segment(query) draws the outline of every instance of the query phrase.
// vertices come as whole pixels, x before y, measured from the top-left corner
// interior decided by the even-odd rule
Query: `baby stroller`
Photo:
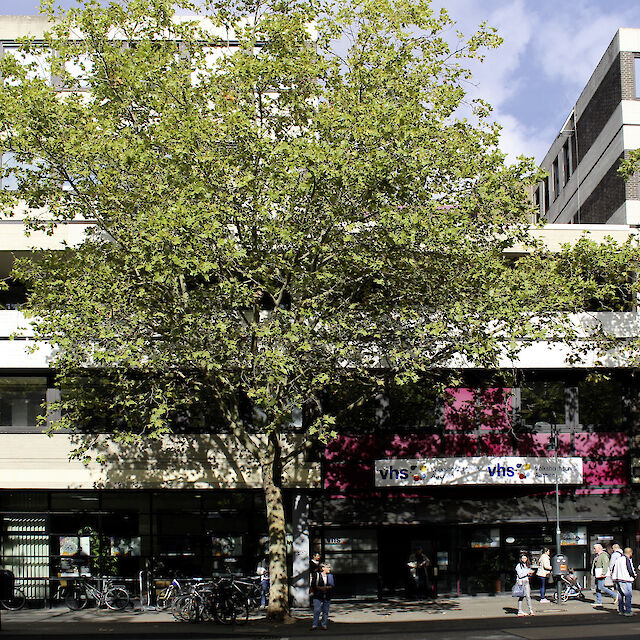
[[[561,601],[566,602],[570,599],[574,598],[583,601],[587,599],[579,582],[573,573],[568,573],[570,574],[560,576],[562,586]],[[553,594],[553,602],[557,601],[557,590]]]

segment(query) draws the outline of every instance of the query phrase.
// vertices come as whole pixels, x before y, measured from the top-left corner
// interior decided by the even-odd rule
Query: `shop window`
[[[378,539],[376,530],[352,529],[341,529],[325,531],[324,545],[325,559],[331,565],[333,573],[340,575],[341,579],[336,586],[336,594],[353,592],[357,588],[360,595],[369,595],[377,592],[378,561]]]
[[[565,425],[565,391],[563,382],[539,380],[540,381],[528,381],[520,387],[520,407],[519,414],[521,425],[533,428],[538,424],[537,431],[546,429],[542,424],[548,424]]]
[[[0,432],[33,432],[38,430],[38,419],[43,413],[43,406],[46,398],[47,386],[47,379],[43,377],[30,377],[6,376],[0,378]]]
[[[615,380],[588,378],[578,383],[578,407],[579,423],[585,427],[607,430],[616,430],[622,428],[623,418],[623,399],[619,381]]]

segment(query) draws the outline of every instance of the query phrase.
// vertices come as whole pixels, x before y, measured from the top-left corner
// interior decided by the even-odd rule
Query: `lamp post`
[[[555,492],[556,514],[556,554],[561,555],[561,534],[560,521],[559,498],[559,475],[558,452],[559,447],[558,428],[555,413],[552,412],[552,436],[554,449],[555,475]],[[557,598],[557,603],[561,602],[562,587],[561,580],[556,580]]]
[[[554,452],[555,488],[556,527],[556,555],[561,555],[561,533],[560,520],[559,497],[559,463],[558,459],[559,439],[558,427],[556,419],[555,412],[551,411],[550,416],[552,419],[551,423],[547,422],[537,422],[535,426],[538,427],[549,428],[551,435],[551,441],[550,443],[553,447]],[[557,598],[557,602],[561,603],[562,585],[561,580],[556,580]]]

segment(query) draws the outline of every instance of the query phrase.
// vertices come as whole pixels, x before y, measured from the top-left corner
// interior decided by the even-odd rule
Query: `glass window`
[[[87,54],[77,55],[73,60],[67,60],[65,63],[65,70],[74,78],[73,89],[84,88],[89,88],[89,74],[91,73],[93,66],[93,62]]]
[[[623,400],[621,387],[619,382],[615,380],[599,379],[592,379],[588,378],[578,383],[578,408],[580,425],[615,429],[621,427],[623,416]]]
[[[567,184],[571,176],[571,164],[570,151],[569,140],[568,138],[563,146],[563,185]]]
[[[4,55],[13,55],[20,64],[28,68],[27,75],[28,80],[38,78],[45,80],[50,81],[51,77],[51,71],[49,59],[49,52],[41,50],[39,51],[36,50],[28,53],[23,51],[16,45],[3,45]],[[7,80],[6,82],[11,84],[15,82]]]
[[[350,382],[330,387],[327,391],[323,403],[324,412],[335,417],[337,429],[343,433],[372,433],[385,421],[388,407],[385,407],[385,399],[380,395],[376,395],[371,387],[354,382]]]
[[[559,172],[559,168],[558,157],[553,161],[552,170],[552,182],[553,186],[554,200],[558,197],[560,189]]]
[[[522,424],[533,427],[538,422],[550,423],[555,420],[557,425],[565,423],[565,398],[563,382],[539,380],[540,381],[528,381],[520,387],[520,415]]]
[[[640,99],[640,56],[636,56],[634,59],[634,65],[635,87],[635,97]]]
[[[46,377],[0,377],[0,430],[7,431],[35,430],[38,425],[38,417],[43,414],[42,406],[46,399],[47,381]]]
[[[436,411],[437,399],[434,385],[424,382],[401,385],[389,385],[388,392],[390,422],[394,429],[416,429],[434,427],[436,420]]]

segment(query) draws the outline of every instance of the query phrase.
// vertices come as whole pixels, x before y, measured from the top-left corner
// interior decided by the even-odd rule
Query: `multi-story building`
[[[639,181],[637,176],[626,182],[617,172],[621,160],[632,150],[640,147],[640,29],[622,28],[615,35],[541,164],[548,174],[535,193],[536,202],[540,208],[540,216],[549,223],[608,224],[636,225],[640,223],[640,200]]]
[[[296,597],[303,601],[308,550],[318,550],[333,563],[342,596],[403,593],[409,582],[407,559],[420,544],[434,563],[431,573],[441,593],[493,591],[509,587],[515,558],[522,548],[535,553],[555,540],[554,495],[549,467],[556,433],[562,473],[560,485],[563,549],[582,580],[587,578],[591,543],[615,538],[624,544],[636,543],[639,519],[635,490],[634,441],[640,424],[637,409],[640,386],[635,372],[612,360],[603,367],[608,379],[591,375],[604,370],[593,358],[579,368],[569,367],[562,349],[542,342],[525,348],[517,362],[504,361],[498,371],[462,370],[463,384],[439,397],[427,381],[400,389],[390,387],[340,425],[340,436],[316,457],[299,458],[285,470],[285,486]],[[110,572],[136,580],[141,572],[159,577],[206,574],[222,570],[253,571],[265,548],[266,522],[259,472],[230,435],[187,431],[147,447],[116,445],[93,433],[106,455],[105,465],[68,459],[78,435],[66,432],[48,436],[36,422],[44,404],[57,398],[46,343],[33,352],[29,326],[19,309],[26,293],[17,282],[0,295],[0,563],[26,581],[31,599],[47,600],[61,578],[89,572]],[[83,221],[60,225],[52,236],[35,232],[26,238],[19,211],[12,219],[0,219],[0,277],[7,278],[14,256],[75,243],[82,237]],[[616,225],[554,225],[538,231],[551,249],[586,232],[597,241],[610,234],[620,241],[635,233],[626,208],[624,221],[616,208],[598,222],[616,221]],[[40,18],[0,18],[0,53],[10,51],[19,35],[38,35],[46,25]],[[578,316],[577,323],[599,320],[621,336],[636,335],[640,326],[636,312],[622,311]],[[328,410],[348,401],[350,389],[327,390]],[[614,39],[610,65],[627,51],[625,29]],[[574,166],[587,162],[600,138],[596,135]],[[603,62],[593,87],[592,96],[609,72]],[[601,128],[627,106],[619,100]],[[575,112],[584,119],[589,112],[587,97]],[[570,168],[573,143],[567,138],[568,155]]]

